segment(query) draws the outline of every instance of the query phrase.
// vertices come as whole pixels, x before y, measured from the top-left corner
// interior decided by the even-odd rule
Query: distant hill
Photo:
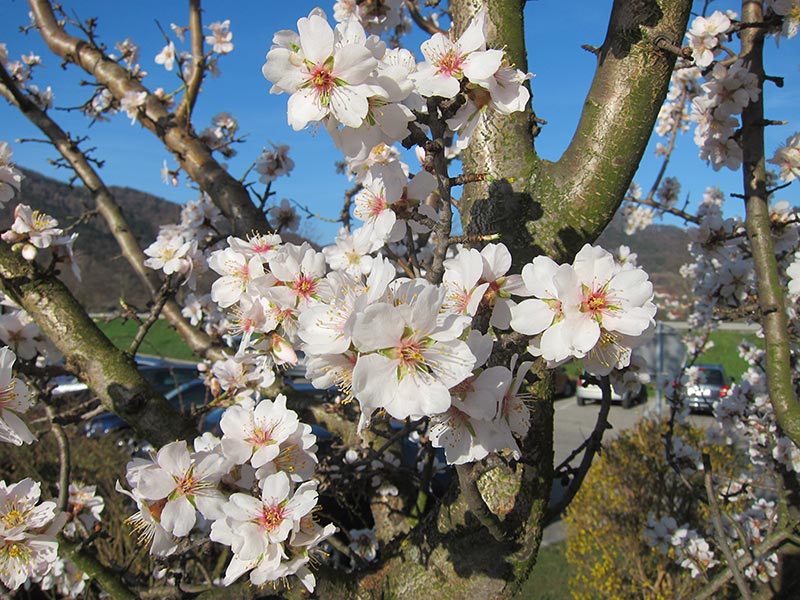
[[[82,282],[77,282],[69,271],[63,274],[64,280],[79,300],[92,311],[117,310],[120,297],[133,306],[144,309],[149,298],[143,290],[138,278],[123,257],[103,218],[97,214],[86,219],[74,228],[80,235],[75,245],[75,253],[82,272]],[[638,254],[638,264],[648,272],[657,290],[674,294],[688,293],[689,286],[678,273],[680,266],[689,260],[687,248],[688,236],[682,228],[666,225],[653,225],[644,231],[629,236],[623,232],[624,222],[618,214],[597,242],[609,250],[625,244]],[[25,177],[20,195],[0,210],[0,230],[9,227],[13,221],[13,209],[19,201],[25,203],[56,218],[64,229],[94,208],[94,202],[88,192],[81,186],[71,186],[29,170],[23,170]],[[181,209],[180,205],[131,188],[111,186],[111,190],[126,217],[132,231],[143,248],[155,241],[160,225],[178,221]],[[283,238],[299,244],[303,238],[289,234]]]
[[[690,261],[690,256],[687,248],[689,241],[688,234],[684,229],[669,225],[653,225],[630,236],[624,232],[624,218],[618,213],[600,237],[597,243],[610,251],[623,244],[631,248],[638,256],[637,264],[648,272],[656,290],[663,293],[669,293],[675,296],[690,293],[691,284],[680,276],[679,270],[682,265]]]
[[[65,282],[80,301],[92,311],[119,309],[119,298],[139,308],[144,308],[148,299],[137,276],[123,257],[102,216],[95,214],[79,224],[73,229],[80,234],[74,246],[76,259],[81,268],[83,282],[77,282],[68,268],[62,275]],[[24,178],[20,194],[0,210],[0,228],[7,229],[13,222],[13,210],[17,203],[25,203],[56,218],[62,228],[70,227],[83,215],[94,209],[94,202],[87,190],[78,185],[72,186],[23,168]],[[132,231],[144,248],[155,240],[160,225],[178,221],[181,209],[179,205],[131,188],[111,186],[110,190],[121,207]]]

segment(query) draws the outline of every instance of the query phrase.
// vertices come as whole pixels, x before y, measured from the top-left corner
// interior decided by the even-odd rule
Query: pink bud
[[[282,337],[276,333],[271,333],[271,352],[277,365],[289,364],[292,365],[296,364],[298,360],[296,353],[290,344]]]

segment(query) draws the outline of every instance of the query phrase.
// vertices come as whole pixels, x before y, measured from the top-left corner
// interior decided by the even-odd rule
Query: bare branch
[[[52,51],[64,59],[77,65],[93,76],[119,100],[129,92],[148,94],[146,101],[138,115],[139,123],[157,135],[172,153],[185,172],[205,191],[230,221],[235,234],[242,237],[255,230],[266,231],[270,228],[266,217],[256,209],[245,187],[233,177],[215,160],[206,144],[192,131],[180,126],[172,114],[167,111],[163,103],[136,79],[131,77],[127,70],[104,54],[97,46],[69,34],[59,25],[48,0],[29,0],[39,33]]]
[[[206,64],[203,47],[204,37],[202,31],[201,5],[200,0],[189,0],[189,26],[191,38],[192,62],[192,70],[184,94],[178,107],[175,112],[178,120],[183,123],[185,127],[189,128],[191,123],[191,117],[204,76]]]
[[[721,548],[738,589],[742,596],[746,600],[751,600],[750,590],[738,565],[736,559],[728,542],[715,492],[713,485],[712,468],[710,456],[705,451],[702,455],[702,459],[704,475],[704,482],[711,519],[715,532],[715,539]]]
[[[98,396],[105,407],[131,424],[138,435],[157,446],[182,438],[192,438],[195,432],[192,424],[179,415],[160,395],[156,393],[138,371],[131,357],[116,348],[110,340],[104,335],[63,283],[51,275],[45,274],[33,263],[29,263],[11,249],[7,243],[0,241],[0,277],[7,293],[23,308],[64,355],[68,364],[76,368],[81,377]]]
[[[162,284],[154,271],[144,266],[146,258],[123,214],[110,191],[74,140],[48,115],[19,90],[5,69],[0,64],[0,94],[13,104],[36,126],[44,133],[82,181],[94,198],[98,211],[106,221],[122,253],[151,295],[155,295]],[[196,329],[182,316],[180,306],[170,299],[164,307],[164,314],[171,324],[194,352],[201,356],[216,360],[223,358],[222,352],[205,333]]]

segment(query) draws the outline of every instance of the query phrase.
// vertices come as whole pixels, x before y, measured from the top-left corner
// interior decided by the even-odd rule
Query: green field
[[[535,565],[532,570],[529,578],[516,598],[518,600],[567,600],[571,598],[568,588],[569,568],[564,555],[565,543],[561,542],[541,548]]]
[[[193,360],[197,359],[182,339],[169,325],[165,320],[159,319],[149,330],[139,349],[140,354],[150,355],[165,358],[185,360]],[[139,324],[132,320],[115,319],[111,321],[97,320],[97,324],[101,329],[117,347],[124,350],[128,349],[139,328]]]
[[[710,336],[715,345],[707,352],[701,355],[696,362],[700,363],[721,364],[730,378],[734,381],[739,379],[749,365],[739,357],[738,346],[743,338],[763,349],[763,340],[758,338],[754,334],[732,331],[716,331]],[[581,361],[572,361],[564,366],[566,373],[571,377],[577,379],[583,370]]]

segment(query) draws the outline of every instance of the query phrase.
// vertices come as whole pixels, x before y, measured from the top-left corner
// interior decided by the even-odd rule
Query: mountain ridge
[[[32,170],[20,168],[25,176],[20,194],[0,210],[0,229],[9,228],[13,222],[13,212],[16,204],[23,203],[55,217],[63,229],[73,227],[79,235],[74,248],[76,260],[82,271],[82,281],[78,282],[66,268],[61,276],[73,293],[91,311],[112,311],[118,309],[121,299],[138,309],[144,309],[150,299],[133,270],[123,257],[104,219],[94,211],[94,202],[88,190],[78,185],[72,186]],[[612,251],[623,243],[638,255],[637,263],[648,272],[656,290],[676,296],[690,292],[689,284],[679,274],[680,266],[689,260],[687,246],[689,239],[686,231],[673,225],[653,225],[630,236],[624,233],[624,220],[618,212],[596,243]],[[178,222],[181,206],[157,196],[128,187],[110,186],[110,190],[125,216],[131,231],[144,249],[156,239],[160,225]]]

